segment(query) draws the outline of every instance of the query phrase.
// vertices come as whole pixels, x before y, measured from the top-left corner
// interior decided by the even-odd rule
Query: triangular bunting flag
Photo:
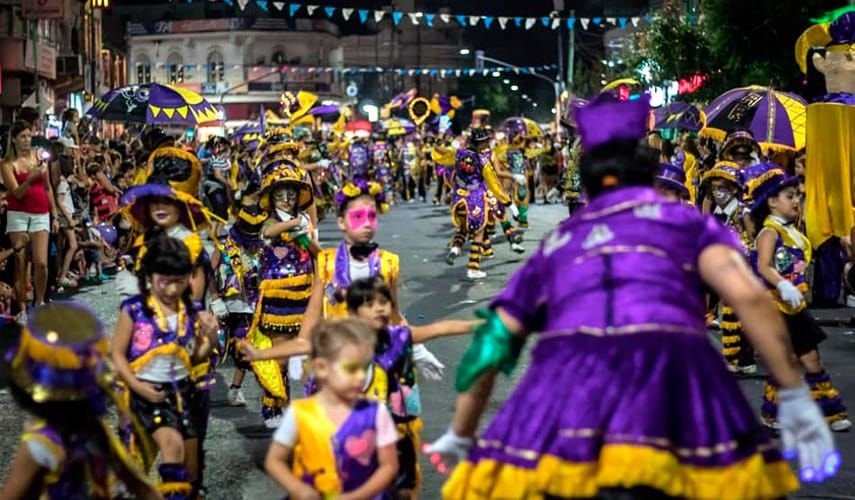
[[[383,18],[385,14],[385,11],[379,10],[375,10],[374,13],[374,17],[375,23],[379,23]]]
[[[525,22],[525,29],[527,30],[531,29],[534,25],[536,21],[536,18],[527,18]]]
[[[456,15],[455,17],[458,22],[461,26],[465,27],[467,22],[466,16],[462,15]]]
[[[462,70],[458,69],[456,70],[455,71],[455,76],[460,77],[462,73]]]
[[[640,19],[639,17],[631,17],[631,22],[634,27],[638,27],[638,26]]]
[[[519,17],[515,17],[514,20],[514,22],[517,27],[521,27],[522,25],[523,18]]]
[[[475,69],[470,69],[468,70],[469,76],[474,76],[474,75],[476,71]]]
[[[518,67],[514,67],[513,70],[516,74],[519,74],[520,72],[520,68]]]
[[[551,28],[554,30],[558,28],[560,24],[561,20],[560,18],[553,18]]]
[[[408,15],[413,25],[419,25],[419,19],[421,15],[421,13],[408,13]]]
[[[412,69],[408,71],[408,75],[412,76],[415,75],[416,70]]]
[[[242,12],[244,10],[248,2],[248,0],[238,0],[238,4]]]
[[[262,10],[266,12],[268,11],[268,7],[267,0],[256,0],[256,3],[258,7]]]
[[[428,27],[433,27],[433,23],[435,15],[436,14],[425,14],[425,20]]]
[[[445,77],[446,73],[447,70],[443,69],[441,70],[440,71],[440,77],[443,78]]]
[[[501,29],[504,30],[506,29],[507,21],[508,23],[509,18],[505,17],[498,17],[498,21]]]
[[[167,118],[171,119],[173,116],[175,112],[175,108],[164,108],[163,111]]]
[[[335,12],[336,8],[334,7],[324,7],[324,11],[326,14],[328,18],[332,18]]]
[[[281,11],[284,7],[284,2],[273,2],[274,7],[278,10]]]
[[[186,106],[182,106],[178,108],[177,107],[177,111],[182,118],[186,118],[188,110],[188,107]]]
[[[289,15],[293,17],[298,10],[300,9],[301,5],[298,3],[290,3],[289,6]]]
[[[485,69],[482,70],[482,75],[486,77],[487,76],[489,75],[490,71],[490,70],[485,68]]]
[[[483,16],[483,20],[485,28],[489,29],[495,17],[491,16]]]
[[[428,69],[422,69],[421,72],[421,74],[425,75],[429,74],[430,70]]]
[[[618,20],[621,28],[625,28],[627,23],[627,18],[623,17],[622,17]]]
[[[354,10],[354,8],[343,8],[342,11],[342,15],[345,21],[349,20]]]
[[[593,18],[592,17],[592,21],[595,25],[599,25],[601,23],[602,19],[603,18],[597,17]]]
[[[307,11],[310,16],[314,14],[315,10],[320,6],[316,5],[307,5],[306,7]]]
[[[449,23],[451,19],[451,18],[450,14],[442,13],[444,14],[439,14],[440,19],[445,23]]]
[[[480,20],[480,16],[469,16],[469,22],[470,26],[476,26],[479,20]]]
[[[541,17],[541,23],[542,23],[544,27],[548,27],[550,23],[550,18],[548,17]]]
[[[567,21],[567,25],[568,29],[572,30],[575,28],[575,24],[576,20],[575,18],[568,18]]]
[[[395,11],[392,14],[393,21],[396,26],[399,24],[404,14],[403,12]]]
[[[153,117],[157,117],[161,110],[161,108],[153,105],[149,105],[149,109],[151,112]]]
[[[367,19],[369,11],[366,9],[360,9],[358,12],[359,18],[361,23],[364,24],[367,22]]]
[[[590,19],[588,18],[581,18],[580,21],[583,28],[583,29],[587,30],[589,25]]]
[[[615,23],[616,25],[616,18],[612,17],[610,17],[606,19],[607,22],[614,25]]]
[[[233,6],[233,0],[224,0],[224,3],[229,6]]]

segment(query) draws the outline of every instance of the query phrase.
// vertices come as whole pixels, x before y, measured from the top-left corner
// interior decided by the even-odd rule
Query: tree
[[[648,77],[650,83],[655,84],[689,78],[696,74],[704,75],[707,79],[702,87],[689,97],[694,101],[706,102],[730,89],[751,84],[764,85],[795,92],[803,91],[802,79],[793,57],[793,49],[797,38],[811,24],[810,19],[839,6],[839,0],[707,0],[701,5],[699,17],[687,15],[672,3],[658,14],[652,23],[638,32],[629,45],[624,57],[628,65]]]

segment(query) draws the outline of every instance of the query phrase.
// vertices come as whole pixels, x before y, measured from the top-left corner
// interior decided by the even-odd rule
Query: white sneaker
[[[264,420],[264,424],[266,428],[271,429],[277,429],[282,421],[282,415],[277,415],[279,416],[272,417]]]
[[[835,432],[844,432],[850,430],[852,426],[852,422],[848,419],[841,419],[843,420],[838,420],[831,423],[830,426],[831,430]]]
[[[524,253],[525,251],[524,247],[519,243],[511,243],[511,250],[516,253]]]
[[[756,364],[751,364],[753,365],[750,365],[738,367],[738,372],[743,375],[753,375],[757,373],[758,369],[758,368]]]
[[[467,269],[467,276],[466,274],[467,279],[473,280],[482,279],[486,277],[487,276],[485,272],[478,270],[469,269],[468,271]]]
[[[228,397],[229,405],[235,407],[242,406],[246,406],[247,402],[240,388],[230,388],[228,392]]]
[[[22,310],[16,315],[15,320],[18,325],[22,326],[26,326],[26,325],[28,321],[28,315],[26,311],[27,310]]]

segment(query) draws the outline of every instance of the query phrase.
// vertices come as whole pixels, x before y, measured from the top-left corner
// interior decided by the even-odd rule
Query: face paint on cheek
[[[370,229],[376,231],[377,227],[377,218],[376,209],[372,208],[355,208],[347,212],[347,218],[349,226],[353,230],[359,229],[366,225],[368,225]]]

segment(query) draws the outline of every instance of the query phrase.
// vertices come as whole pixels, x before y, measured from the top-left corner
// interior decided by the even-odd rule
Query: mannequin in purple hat
[[[764,430],[718,352],[710,345],[705,332],[703,283],[735,307],[748,334],[783,387],[779,414],[786,451],[798,451],[805,480],[814,481],[833,475],[840,466],[830,432],[795,364],[782,318],[750,270],[732,232],[690,206],[665,200],[651,188],[658,164],[639,143],[646,133],[648,99],[620,102],[602,96],[575,113],[584,149],[579,169],[591,202],[551,233],[482,314],[487,322],[478,328],[457,370],[458,401],[449,430],[425,451],[461,459],[443,490],[444,498],[777,498],[796,490],[798,482]],[[529,335],[538,332],[526,373],[477,439],[474,435],[499,370],[510,375]]]

